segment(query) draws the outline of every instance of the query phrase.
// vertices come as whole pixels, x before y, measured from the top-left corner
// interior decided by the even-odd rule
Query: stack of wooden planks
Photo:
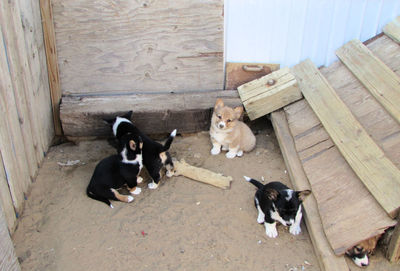
[[[304,203],[307,224],[322,267],[326,270],[342,270],[344,261],[327,252],[326,248],[330,246],[334,254],[341,255],[349,248],[364,240],[382,233],[388,228],[395,225],[400,205],[400,77],[400,47],[387,36],[383,35],[371,41],[367,46],[356,40],[349,42],[336,52],[342,62],[337,62],[328,67],[318,70],[311,61],[307,60],[293,67],[291,71],[295,76],[305,99],[298,101],[271,115],[273,123],[291,179],[296,189],[312,188],[313,196]],[[392,238],[392,250],[388,256],[391,260],[398,260],[399,241]],[[324,235],[319,230],[318,225],[322,225]]]

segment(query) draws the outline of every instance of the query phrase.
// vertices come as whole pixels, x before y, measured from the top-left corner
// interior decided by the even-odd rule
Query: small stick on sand
[[[213,172],[209,170],[189,165],[183,159],[180,161],[174,161],[175,171],[174,176],[178,176],[181,175],[194,180],[215,186],[224,189],[228,189],[232,180],[232,176],[223,176],[222,174]]]

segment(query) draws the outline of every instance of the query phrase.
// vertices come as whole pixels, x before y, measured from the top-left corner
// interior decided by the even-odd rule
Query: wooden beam
[[[357,78],[382,105],[392,116],[396,120],[400,123],[400,78],[378,58],[363,44],[358,40],[352,40],[336,51],[338,57]]]
[[[92,136],[103,137],[111,135],[111,128],[102,120],[131,110],[133,111],[132,120],[143,132],[150,134],[157,134],[168,133],[175,129],[180,133],[189,133],[207,130],[209,129],[212,109],[217,98],[222,98],[227,105],[234,106],[242,105],[236,91],[219,90],[221,91],[205,91],[181,93],[167,93],[115,95],[107,96],[73,96],[63,97],[60,109],[64,134],[69,137],[85,137]]]
[[[0,151],[0,205],[2,205],[9,232],[13,233],[16,227],[16,216],[10,191],[7,180],[7,176],[5,171],[5,167],[2,156]]]
[[[248,115],[251,120],[261,117],[271,112],[302,98],[302,94],[298,87],[295,77],[290,72],[289,68],[284,68],[252,81],[238,87],[238,91]]]
[[[62,92],[61,94],[61,89],[59,73],[55,34],[54,28],[52,8],[50,0],[40,0],[40,6],[42,17],[43,32],[44,38],[46,57],[49,82],[51,95],[53,116],[54,127],[55,131],[55,135],[60,136],[63,134],[61,125],[60,114],[60,107]]]
[[[383,31],[384,33],[398,43],[400,43],[400,16],[398,16],[391,22],[384,26]]]
[[[315,66],[310,60],[307,60],[293,67],[293,71],[296,77],[302,92],[304,96],[316,114],[347,162],[375,198],[385,210],[392,218],[396,217],[398,209],[400,206],[400,170],[387,158],[383,152],[369,136],[340,98]]]
[[[317,201],[312,193],[303,203],[303,210],[305,222],[313,244],[315,253],[319,262],[320,268],[327,271],[345,270],[349,269],[344,258],[335,255],[325,235],[321,219],[318,210]],[[271,114],[271,119],[274,129],[289,175],[290,179],[295,190],[299,190],[310,189],[310,185],[305,174],[297,153],[293,139],[290,132],[284,111],[280,110],[281,111],[276,111]]]

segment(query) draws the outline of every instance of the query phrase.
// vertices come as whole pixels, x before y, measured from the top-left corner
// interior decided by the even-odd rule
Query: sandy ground
[[[190,164],[232,176],[234,180],[228,191],[181,177],[165,178],[157,190],[148,190],[146,178],[140,186],[143,190],[132,203],[113,202],[114,209],[86,197],[85,190],[97,162],[116,151],[104,140],[86,141],[78,144],[66,143],[51,148],[28,197],[25,209],[13,238],[22,270],[249,270],[320,270],[308,233],[303,223],[301,235],[292,236],[284,226],[278,226],[279,237],[275,239],[267,238],[263,226],[256,223],[257,213],[253,203],[255,187],[243,180],[243,174],[260,179],[264,175],[265,182],[278,180],[290,186],[289,180],[281,154],[271,126],[264,120],[251,126],[257,134],[257,145],[255,150],[241,158],[229,160],[222,154],[213,157],[209,154],[211,146],[207,132],[186,136],[177,136],[171,148],[171,154],[178,159],[184,158]],[[389,266],[380,255],[373,257],[370,270],[388,270]],[[71,166],[60,166],[57,162],[63,162],[79,160],[78,164]],[[353,271],[359,269],[349,262]]]

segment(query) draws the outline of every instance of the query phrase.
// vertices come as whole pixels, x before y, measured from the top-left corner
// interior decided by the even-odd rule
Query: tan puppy
[[[220,153],[221,150],[228,151],[225,156],[230,159],[236,156],[242,156],[244,152],[249,152],[255,147],[256,139],[249,127],[244,123],[239,120],[240,117],[243,111],[243,107],[241,106],[234,108],[234,109],[224,105],[223,99],[217,99],[211,121],[210,134],[213,147],[211,151],[212,156]]]

